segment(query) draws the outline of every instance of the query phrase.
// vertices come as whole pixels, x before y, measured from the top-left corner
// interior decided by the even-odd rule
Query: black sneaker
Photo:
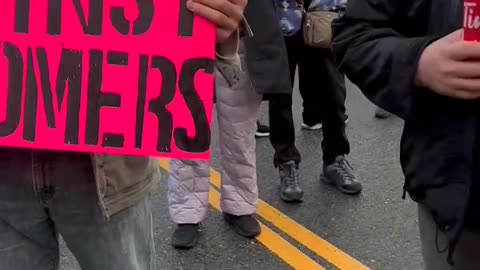
[[[181,249],[190,249],[196,246],[197,243],[199,238],[199,228],[200,228],[199,224],[179,224],[173,234],[172,239],[172,245],[174,248]]]
[[[328,184],[335,186],[337,189],[346,194],[352,195],[360,193],[362,190],[362,186],[353,173],[353,169],[349,163],[344,156],[338,156],[333,164],[326,166],[324,166],[323,171],[321,176],[321,180]]]
[[[262,125],[258,120],[257,123],[257,130],[255,136],[258,137],[266,137],[270,136],[270,128],[268,126],[264,125]]]
[[[293,160],[292,161],[279,165],[280,185],[280,197],[283,201],[288,202],[299,202],[303,201],[304,191],[300,188],[299,183],[299,176],[298,167]]]
[[[236,233],[244,237],[249,238],[254,238],[260,234],[261,230],[259,222],[251,215],[246,215],[240,216],[232,215],[227,213],[223,213],[224,220],[231,226],[232,226]]]

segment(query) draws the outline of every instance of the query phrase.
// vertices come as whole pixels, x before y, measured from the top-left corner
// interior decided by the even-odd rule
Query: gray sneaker
[[[299,176],[298,167],[294,161],[290,161],[283,164],[279,165],[279,172],[281,184],[280,185],[280,197],[283,201],[288,202],[299,202],[303,201],[304,191],[300,188],[299,183]]]
[[[344,156],[338,156],[335,160],[335,162],[323,168],[323,171],[321,176],[321,180],[326,183],[336,187],[340,191],[346,194],[352,195],[360,193],[362,190],[362,184],[358,181],[353,173],[353,168],[345,158]]]

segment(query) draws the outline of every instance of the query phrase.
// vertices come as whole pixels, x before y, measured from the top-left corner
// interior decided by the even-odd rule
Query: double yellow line
[[[315,254],[331,264],[341,270],[369,270],[371,269],[339,249],[298,223],[293,220],[275,208],[260,199],[257,214],[263,219],[292,238]],[[262,228],[262,234],[256,238],[258,241],[275,254],[294,269],[307,270],[326,269],[316,262],[263,223],[260,223]],[[211,187],[209,202],[214,208],[220,211],[220,194],[217,190],[221,185],[221,175],[215,170],[211,168],[211,183],[215,188]],[[168,172],[170,169],[168,160],[160,160],[160,166]]]

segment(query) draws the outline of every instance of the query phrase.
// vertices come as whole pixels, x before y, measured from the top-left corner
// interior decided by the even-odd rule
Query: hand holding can
[[[473,41],[477,42],[480,41],[480,0],[464,0],[464,41]]]

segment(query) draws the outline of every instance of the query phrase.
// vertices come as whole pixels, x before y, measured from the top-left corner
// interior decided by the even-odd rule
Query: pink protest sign
[[[186,8],[184,0],[0,0],[0,146],[74,151],[126,155],[161,156],[184,159],[209,159],[210,134],[213,100],[214,45],[215,33],[213,26],[201,18],[194,17]]]

